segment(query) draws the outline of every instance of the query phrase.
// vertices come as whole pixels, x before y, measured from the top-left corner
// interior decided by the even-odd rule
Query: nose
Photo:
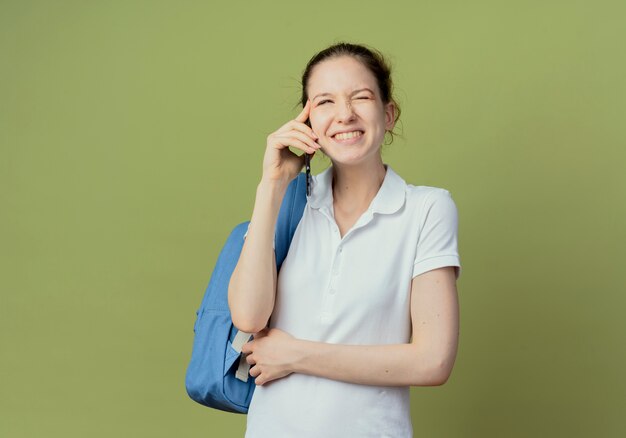
[[[342,104],[337,105],[337,111],[336,116],[336,120],[344,123],[349,122],[354,120],[356,116],[351,103],[349,99]]]

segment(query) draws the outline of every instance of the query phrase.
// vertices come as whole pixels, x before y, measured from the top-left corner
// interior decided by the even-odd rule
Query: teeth
[[[339,140],[344,140],[353,138],[361,136],[364,133],[361,131],[351,131],[353,132],[344,133],[340,133],[335,135],[335,138]]]

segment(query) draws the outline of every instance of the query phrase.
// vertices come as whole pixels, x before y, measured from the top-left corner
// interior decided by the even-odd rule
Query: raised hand
[[[305,123],[309,117],[311,105],[310,99],[307,102],[300,114],[293,120],[286,123],[274,132],[268,135],[267,140],[267,145],[263,162],[263,178],[267,180],[278,181],[283,182],[287,184],[296,177],[301,170],[304,164],[304,154],[298,155],[289,150],[289,146],[299,149],[312,156],[321,146],[316,142],[318,138],[310,127]]]

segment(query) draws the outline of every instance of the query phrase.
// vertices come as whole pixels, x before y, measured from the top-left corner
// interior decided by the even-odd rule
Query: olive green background
[[[214,411],[193,402],[185,392],[184,377],[191,351],[195,315],[220,248],[233,226],[250,218],[267,135],[297,114],[300,74],[315,51],[341,40],[369,44],[385,52],[393,66],[397,96],[402,108],[401,134],[382,156],[408,183],[449,189],[459,209],[459,250],[464,271],[458,283],[461,311],[460,346],[453,374],[444,386],[411,388],[415,437],[620,437],[626,435],[624,320],[625,205],[626,7],[619,1],[262,2],[140,1],[15,1],[0,2],[0,437],[242,437],[246,416]],[[316,174],[330,163],[318,155],[312,163]]]

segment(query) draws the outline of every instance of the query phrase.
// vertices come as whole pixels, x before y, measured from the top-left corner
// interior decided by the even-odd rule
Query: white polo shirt
[[[456,277],[460,276],[460,259],[457,248],[457,209],[449,192],[443,188],[409,185],[385,163],[387,171],[383,183],[368,209],[342,238],[333,215],[332,166],[312,178],[312,191],[278,276],[276,301],[269,325],[285,331],[297,338],[328,343],[349,344],[388,344],[409,343],[411,334],[410,293],[412,278],[426,271],[445,266],[457,266]],[[285,377],[255,388],[247,418],[246,438],[270,437],[275,438],[413,437],[409,401],[409,387],[361,385],[301,374],[293,373]]]

